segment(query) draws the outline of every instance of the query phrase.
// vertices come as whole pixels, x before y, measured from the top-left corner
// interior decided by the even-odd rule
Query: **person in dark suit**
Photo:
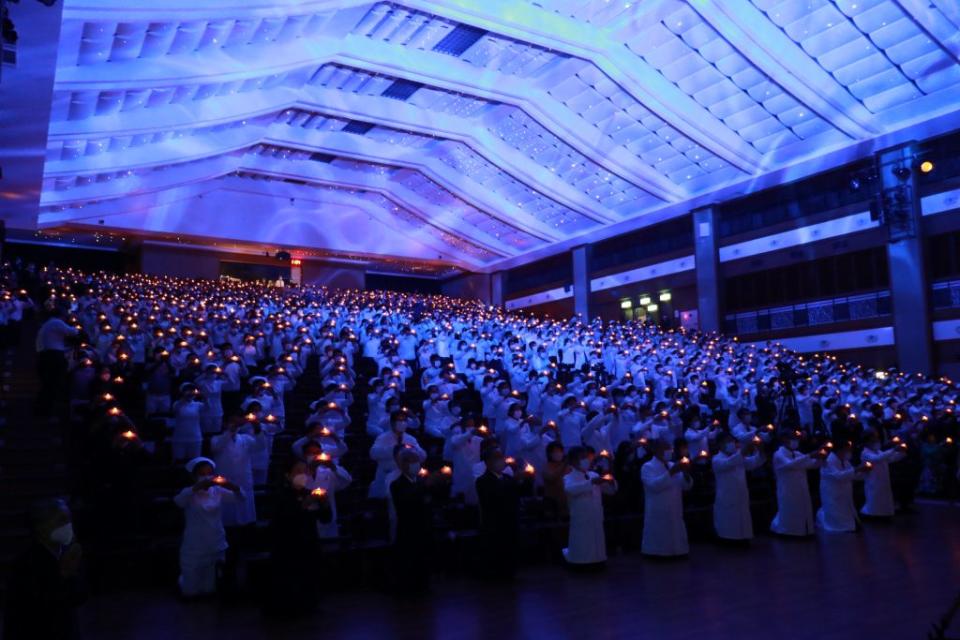
[[[507,473],[508,467],[503,452],[497,447],[485,449],[482,458],[486,468],[484,473],[476,480],[476,486],[480,509],[481,559],[481,570],[486,577],[504,579],[512,578],[516,570],[521,496],[524,486],[511,472]]]
[[[28,515],[32,538],[29,548],[15,560],[8,582],[3,639],[8,640],[77,640],[80,636],[76,614],[78,606],[86,600],[87,592],[81,576],[81,547],[74,541],[71,514],[65,502],[59,499],[42,500],[31,506]]]
[[[432,536],[432,515],[430,505],[430,493],[421,476],[421,458],[414,449],[403,449],[398,452],[397,457],[400,475],[390,484],[389,488],[397,519],[394,547],[394,585],[401,593],[412,593],[425,591],[429,585],[431,540]]]
[[[278,486],[275,494],[274,511],[269,530],[270,553],[269,588],[263,599],[263,612],[270,616],[287,617],[307,614],[314,610],[316,603],[316,573],[319,552],[318,535],[318,522],[329,522],[331,518],[329,498],[325,490],[312,489],[309,465],[296,459]]]

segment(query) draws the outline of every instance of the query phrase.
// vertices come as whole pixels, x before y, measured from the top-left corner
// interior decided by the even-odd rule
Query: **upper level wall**
[[[442,294],[454,297],[472,299],[478,299],[488,304],[491,304],[491,276],[488,274],[465,274],[445,281],[441,283]]]

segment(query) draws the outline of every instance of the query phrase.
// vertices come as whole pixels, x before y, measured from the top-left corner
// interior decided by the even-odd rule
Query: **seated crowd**
[[[637,520],[636,544],[649,557],[686,556],[690,508],[700,505],[718,539],[743,545],[755,535],[751,493],[769,488],[771,506],[763,524],[786,537],[857,530],[862,516],[890,518],[918,493],[944,497],[957,489],[957,387],[948,379],[863,368],[824,354],[803,356],[774,343],[745,345],[734,338],[632,322],[542,318],[449,297],[305,287],[289,288],[48,268],[34,273],[33,303],[26,292],[6,294],[0,312],[12,322],[32,303],[42,317],[36,345],[42,385],[37,411],[65,425],[73,460],[78,460],[76,498],[84,504],[86,537],[111,540],[135,533],[151,535],[151,510],[163,500],[183,511],[178,583],[183,596],[200,596],[237,581],[238,553],[259,543],[250,529],[267,531],[260,542],[269,552],[264,607],[270,611],[310,608],[316,586],[309,570],[325,542],[390,541],[396,586],[408,592],[426,587],[438,541],[469,530],[477,535],[470,563],[490,578],[512,575],[525,529],[555,522],[557,556],[573,567],[594,567],[606,561],[614,517]],[[183,488],[158,497],[149,483],[165,473]],[[49,517],[36,517],[37,526],[49,531]],[[615,544],[631,547],[623,534]]]

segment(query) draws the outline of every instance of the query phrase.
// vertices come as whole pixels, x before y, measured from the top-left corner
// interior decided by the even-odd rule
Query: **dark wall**
[[[8,242],[4,244],[3,253],[4,260],[11,260],[20,259],[25,263],[34,263],[38,265],[45,265],[52,262],[59,266],[73,267],[86,271],[97,271],[101,270],[117,273],[123,273],[131,269],[131,260],[135,261],[131,251],[86,249],[73,247],[64,247],[48,244],[31,244]]]
[[[398,275],[391,275],[379,273],[366,273],[365,284],[365,289],[381,289],[400,292],[430,294],[441,294],[441,283],[438,279],[421,278]]]
[[[206,250],[144,244],[141,251],[141,269],[143,273],[154,275],[164,275],[187,278],[215,279],[219,278],[220,272],[219,258],[216,253]]]
[[[361,268],[332,263],[326,263],[304,259],[301,268],[301,284],[308,285],[326,286],[341,289],[363,289],[365,285],[365,271]]]
[[[443,281],[441,284],[442,294],[454,297],[470,299],[478,299],[489,304],[491,301],[491,278],[489,274],[476,274],[472,273],[459,276]]]
[[[248,281],[258,281],[267,280],[272,282],[278,279],[289,280],[290,276],[290,262],[262,263],[252,263],[235,260],[220,260],[220,275]]]

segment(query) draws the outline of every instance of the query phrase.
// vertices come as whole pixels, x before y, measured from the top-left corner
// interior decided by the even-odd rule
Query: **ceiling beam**
[[[561,239],[560,234],[506,198],[458,173],[443,163],[418,149],[389,144],[349,133],[320,131],[277,124],[271,126],[267,134],[268,141],[274,141],[278,144],[310,149],[346,158],[404,167],[418,171],[457,197],[487,214],[539,240],[549,242]]]
[[[239,122],[277,113],[287,108],[313,110],[335,117],[357,119],[407,131],[463,143],[506,174],[547,198],[576,213],[601,223],[616,220],[616,215],[549,170],[468,119],[450,114],[432,112],[412,104],[378,96],[367,96],[310,85],[300,90],[279,87],[263,91],[223,96],[214,101],[197,101],[186,104],[171,104],[145,109],[133,110],[81,120],[64,120],[51,122],[50,140],[92,139],[142,134]]]
[[[859,140],[875,136],[878,132],[875,127],[873,115],[830,74],[821,67],[798,45],[770,22],[768,18],[748,0],[725,0],[717,3],[689,3],[689,7],[697,13],[731,45],[768,77],[834,127],[852,139]]]
[[[914,0],[894,0],[904,13],[943,51],[955,61],[960,61],[960,43],[955,36],[960,30],[960,6],[953,0],[942,3]],[[952,5],[952,11],[945,8]]]
[[[293,196],[298,202],[310,203],[311,211],[320,212],[331,206],[347,206],[362,210],[382,225],[389,227],[391,231],[408,237],[444,255],[447,261],[470,270],[480,268],[484,262],[463,251],[442,241],[427,223],[415,228],[389,211],[362,197],[350,194],[346,189],[327,188],[319,189],[315,186],[294,185],[278,181],[245,179],[233,176],[227,176],[194,185],[180,186],[150,194],[143,194],[120,200],[104,201],[78,209],[41,213],[41,228],[56,228],[78,223],[93,225],[103,229],[117,228],[115,220],[119,217],[144,216],[153,220],[152,231],[173,233],[187,231],[176,227],[176,215],[163,215],[167,211],[186,210],[195,215],[203,211],[201,202],[196,199],[217,190],[224,190],[269,195],[285,201]],[[293,247],[327,249],[337,252],[337,247],[327,247],[299,245],[295,242],[285,242],[285,246]]]
[[[268,141],[279,145],[321,151],[344,157],[402,166],[420,171],[461,199],[500,221],[542,241],[554,241],[562,238],[558,233],[513,203],[456,172],[440,161],[410,149],[384,144],[362,136],[346,133],[310,130],[276,123],[261,127],[252,123],[233,130],[174,137],[164,142],[127,148],[121,151],[105,152],[90,156],[83,155],[69,160],[54,160],[47,163],[46,178],[96,173],[135,170],[210,157],[248,148],[260,142]]]
[[[661,199],[674,201],[685,195],[682,189],[545,92],[524,79],[491,72],[477,73],[477,68],[469,63],[441,54],[410,49],[357,36],[347,35],[340,38],[317,37],[289,42],[277,47],[270,45],[251,45],[227,52],[218,48],[204,53],[203,57],[175,55],[151,58],[147,64],[142,60],[119,61],[106,67],[102,64],[59,68],[56,88],[60,91],[93,91],[153,88],[183,84],[242,81],[261,76],[317,68],[324,62],[338,63],[368,71],[414,81],[486,100],[514,105],[525,111],[554,136],[607,170]]]
[[[480,229],[470,230],[466,229],[463,221],[456,212],[436,205],[404,186],[378,173],[355,171],[308,160],[279,159],[249,154],[241,161],[241,168],[256,171],[264,174],[307,180],[320,184],[327,184],[350,189],[380,193],[411,212],[421,215],[426,222],[449,234],[458,236],[493,253],[506,257],[516,255],[520,252],[502,240]]]
[[[746,173],[754,173],[762,164],[761,154],[719,119],[639,57],[631,54],[626,48],[622,39],[611,38],[609,33],[586,22],[566,17],[533,5],[506,0],[487,0],[481,3],[474,0],[403,0],[402,5],[482,28],[498,34],[588,60],[647,109],[705,149]],[[642,11],[647,2],[636,2]]]

